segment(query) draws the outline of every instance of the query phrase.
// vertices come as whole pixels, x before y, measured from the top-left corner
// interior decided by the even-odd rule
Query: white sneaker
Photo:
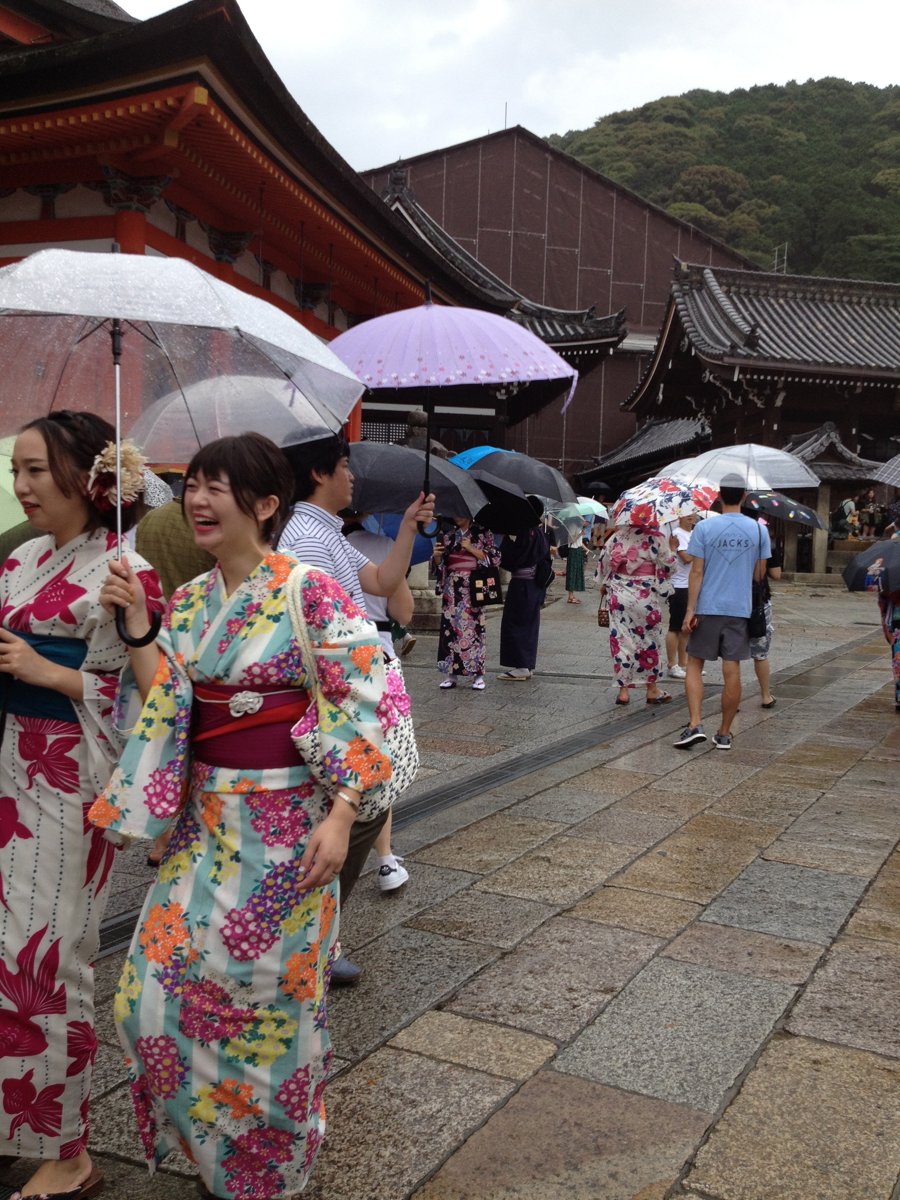
[[[686,670],[677,664],[668,668],[667,673],[670,678],[682,679],[686,678]]]
[[[377,879],[379,890],[383,892],[390,892],[403,886],[409,880],[409,872],[402,866],[403,858],[398,856],[393,856],[392,861],[383,863],[378,870]]]

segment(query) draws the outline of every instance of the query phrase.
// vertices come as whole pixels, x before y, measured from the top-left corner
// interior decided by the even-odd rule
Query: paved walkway
[[[545,610],[540,674],[531,685],[490,682],[486,693],[437,690],[433,639],[420,639],[408,671],[423,751],[423,774],[398,814],[397,848],[407,855],[411,884],[390,899],[377,896],[373,879],[362,881],[345,916],[344,937],[367,974],[358,989],[335,992],[330,1012],[338,1061],[329,1094],[329,1133],[307,1200],[605,1200],[898,1200],[900,1190],[900,805],[897,788],[900,723],[893,710],[888,658],[871,598],[782,587],[776,598],[775,709],[761,711],[750,671],[732,753],[670,746],[685,717],[682,695],[664,709],[614,708],[610,664],[589,595],[581,608],[556,602]],[[116,1197],[193,1197],[189,1164],[173,1159],[154,1181],[140,1165],[137,1137],[116,1048],[110,1004],[122,955],[98,963],[99,1060],[92,1115],[92,1147]],[[117,876],[115,905],[126,910],[143,889],[146,870],[131,850]],[[708,711],[714,716],[718,674],[711,669]],[[499,621],[492,616],[488,637],[496,647]]]

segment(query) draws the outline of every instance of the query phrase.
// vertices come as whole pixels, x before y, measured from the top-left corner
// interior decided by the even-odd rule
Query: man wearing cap
[[[700,522],[693,531],[686,551],[692,556],[685,621],[689,630],[686,692],[691,720],[673,746],[684,749],[707,740],[702,724],[703,683],[701,674],[706,660],[722,659],[723,683],[721,724],[713,739],[716,749],[731,750],[731,726],[741,699],[740,662],[751,658],[748,620],[751,611],[753,579],[762,579],[771,550],[768,532],[755,521],[739,512],[746,492],[746,482],[738,475],[726,475],[720,482],[721,516]]]

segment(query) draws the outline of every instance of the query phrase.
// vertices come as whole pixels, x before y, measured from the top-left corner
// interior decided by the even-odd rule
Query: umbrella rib
[[[75,347],[102,328],[106,319],[84,318],[81,331],[73,340],[72,346],[61,365],[52,393],[52,398],[48,410],[48,414],[53,412],[65,372]]]

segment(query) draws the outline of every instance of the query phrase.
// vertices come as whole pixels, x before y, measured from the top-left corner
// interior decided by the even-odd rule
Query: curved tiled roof
[[[695,350],[705,358],[731,363],[774,367],[886,374],[900,373],[900,285],[782,275],[682,264],[677,267],[671,295],[683,328]]]
[[[625,309],[600,317],[595,316],[594,310],[565,310],[547,307],[530,300],[512,288],[460,245],[418,204],[408,184],[406,169],[400,168],[392,171],[389,185],[383,197],[393,211],[407,220],[423,239],[493,303],[508,306],[507,316],[530,330],[544,341],[553,345],[603,343],[607,349],[617,344],[626,336]]]

